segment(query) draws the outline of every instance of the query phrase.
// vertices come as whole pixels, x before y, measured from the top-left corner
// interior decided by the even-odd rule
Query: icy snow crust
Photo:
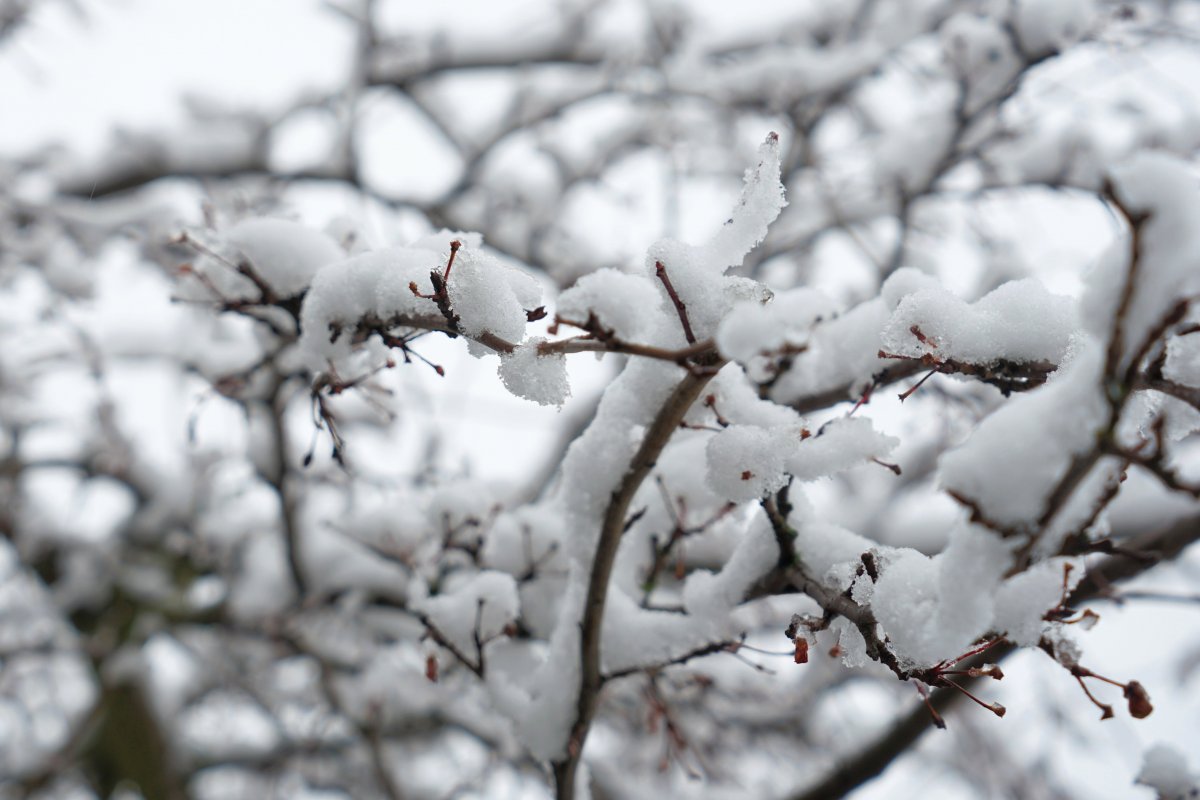
[[[1030,280],[1008,282],[973,303],[962,300],[916,269],[897,269],[875,298],[845,310],[812,288],[773,293],[756,281],[727,275],[762,238],[785,204],[776,138],[763,144],[728,223],[705,245],[659,241],[638,268],[589,273],[558,298],[558,318],[627,343],[668,351],[689,345],[660,269],[679,295],[699,343],[709,342],[726,362],[655,463],[662,482],[644,481],[630,506],[641,512],[622,534],[601,628],[601,672],[610,673],[657,666],[736,637],[739,611],[759,580],[780,565],[780,538],[757,502],[789,486],[796,571],[874,614],[880,637],[905,669],[927,668],[959,655],[988,633],[1033,647],[1051,626],[1043,616],[1061,600],[1067,560],[1055,556],[1067,531],[1087,518],[1089,504],[1117,474],[1101,464],[1079,481],[1076,503],[1052,509],[1053,490],[1114,424],[1104,382],[1113,356],[1122,370],[1181,295],[1200,289],[1199,248],[1200,193],[1180,160],[1160,154],[1140,155],[1112,173],[1117,198],[1135,212],[1147,212],[1136,287],[1128,290],[1129,242],[1118,243],[1099,265],[1079,306]],[[487,690],[535,758],[556,759],[565,754],[581,684],[581,626],[593,560],[607,510],[650,426],[686,371],[672,361],[633,357],[607,389],[589,426],[566,453],[554,494],[537,504],[499,512],[490,494],[475,487],[435,494],[421,513],[435,532],[489,518],[477,571],[416,575],[401,586],[409,604],[460,653],[488,658]],[[314,372],[353,377],[384,364],[391,354],[377,333],[410,328],[452,330],[465,337],[476,356],[499,352],[499,379],[514,395],[559,406],[570,396],[564,357],[549,340],[527,336],[528,312],[543,304],[537,281],[491,257],[476,235],[444,231],[406,245],[347,256],[330,238],[283,220],[248,220],[229,229],[226,241],[280,297],[304,294],[298,355]],[[861,413],[813,423],[787,404],[832,392],[853,400],[896,358],[979,366],[1041,362],[1059,367],[1045,384],[1001,403],[937,468],[940,485],[968,506],[940,555],[887,547],[817,518],[804,496],[804,484],[889,456],[898,444]],[[682,523],[714,520],[694,546],[711,550],[718,570],[695,570],[675,587],[684,614],[645,608],[653,536]],[[1084,3],[1065,17],[1019,2],[1017,31],[1034,50],[1058,47],[1087,23]],[[995,38],[979,19],[955,16],[942,33],[964,72],[1004,71],[1004,64],[974,63],[972,44]],[[1174,344],[1163,364],[1167,374],[1188,386],[1200,385],[1196,344]],[[849,665],[867,664],[866,642],[857,626],[839,618],[832,627]],[[1147,780],[1166,784],[1182,773],[1161,754],[1148,758]],[[430,272],[444,276],[452,239],[462,243],[441,297]],[[1121,341],[1109,348],[1111,321],[1120,304],[1127,306]],[[410,534],[404,545],[418,562],[427,542]],[[518,620],[533,638],[511,641],[505,633]],[[786,372],[767,375],[779,355],[791,359]],[[861,567],[868,551],[879,568],[874,580]],[[246,290],[245,277],[233,272],[220,279]],[[773,377],[768,398],[759,395],[759,383]]]

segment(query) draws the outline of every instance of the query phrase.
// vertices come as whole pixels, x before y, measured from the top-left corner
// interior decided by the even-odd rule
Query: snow
[[[824,425],[813,435],[805,439],[790,454],[787,461],[787,471],[801,481],[813,480],[841,472],[870,460],[884,458],[899,444],[899,439],[876,431],[868,417],[846,417],[832,420]]]
[[[936,289],[939,285],[935,278],[912,268],[902,268],[893,273],[882,286],[879,296],[863,302],[840,314],[814,325],[807,339],[807,350],[794,358],[791,368],[780,376],[769,394],[778,403],[788,403],[836,389],[848,389],[846,399],[853,398],[869,385],[873,375],[893,362],[877,357],[882,345],[881,332],[897,305],[909,294],[926,289]]]
[[[502,634],[506,627],[516,619],[519,612],[519,602],[516,583],[512,576],[502,572],[483,570],[448,590],[414,603],[415,607],[426,614],[430,622],[446,640],[469,658],[476,658],[476,641],[486,643]]]
[[[1077,41],[1087,33],[1095,13],[1094,0],[1017,0],[1013,22],[1022,50],[1028,57],[1038,57],[1059,52]]]
[[[511,354],[502,354],[498,371],[502,383],[513,395],[545,405],[553,405],[560,408],[570,395],[565,356],[561,354],[540,354],[537,347],[546,339],[535,338],[516,348]]]
[[[410,280],[427,287],[430,268],[437,265],[438,254],[431,250],[400,247],[391,247],[368,252],[322,268],[315,276],[303,304],[301,314],[301,347],[314,369],[323,370],[329,362],[339,363],[347,360],[352,350],[349,332],[365,317],[385,321],[395,318],[420,316],[435,319],[440,315],[436,305],[432,300],[415,296],[408,287]]]
[[[1096,436],[1107,423],[1109,411],[1100,384],[1104,356],[1098,344],[1083,341],[1044,385],[1011,399],[980,423],[964,444],[941,457],[939,465],[939,485],[974,502],[987,520],[1002,526],[1032,530],[1047,509],[1047,503],[1056,485],[1067,473],[1075,456],[1090,452],[1096,445]]]
[[[1019,363],[1041,361],[1057,364],[1063,357],[1077,328],[1074,303],[1071,298],[1051,294],[1035,279],[1006,282],[974,303],[969,304],[943,288],[930,288],[914,292],[902,298],[882,332],[882,341],[885,349],[894,354],[918,358],[928,353],[941,360],[952,360],[974,364],[987,364],[1002,360]]]
[[[734,552],[717,574],[704,570],[697,570],[688,576],[683,591],[683,604],[689,616],[720,618],[736,607],[756,581],[775,566],[779,557],[779,549],[772,530],[764,514],[758,513],[753,519]]]
[[[237,223],[223,233],[225,241],[234,246],[246,259],[254,271],[282,298],[295,297],[307,289],[312,279],[321,267],[344,259],[344,251],[332,238],[303,224],[289,220],[266,218],[250,218]]]
[[[916,667],[928,667],[966,651],[972,642],[992,627],[996,589],[1011,561],[1008,547],[991,532],[965,524],[955,529],[945,551],[932,559],[910,549],[885,551],[871,601],[871,607],[901,662]]]
[[[1028,647],[1036,646],[1048,626],[1043,617],[1046,611],[1058,605],[1062,598],[1065,565],[1071,562],[1067,559],[1056,558],[1038,562],[1028,569],[1005,580],[996,592],[996,607],[995,630],[1006,637],[1017,646]],[[1069,575],[1068,587],[1073,588],[1085,572],[1077,561]]]
[[[1123,330],[1121,367],[1125,365],[1147,337],[1180,299],[1200,292],[1200,275],[1195,254],[1200,251],[1200,232],[1194,222],[1200,215],[1200,187],[1188,161],[1167,153],[1147,150],[1140,152],[1111,171],[1117,194],[1133,213],[1148,214],[1139,239],[1141,243],[1136,284],[1126,315]],[[1125,283],[1123,279],[1114,287],[1110,281],[1097,286],[1090,302],[1093,309],[1116,308]]]
[[[840,591],[848,588],[863,553],[874,550],[876,543],[858,534],[833,524],[815,520],[794,523],[798,533],[795,545],[798,558],[808,572],[818,579]],[[793,520],[798,515],[793,511]],[[792,497],[794,503],[795,497],[794,491]]]
[[[640,608],[630,597],[618,588],[610,586],[602,629],[602,671],[607,673],[649,667],[666,663],[712,644],[731,639],[733,634],[726,614],[708,615],[679,614]]]
[[[1137,778],[1137,783],[1153,788],[1162,800],[1186,800],[1200,795],[1200,777],[1190,771],[1187,757],[1175,747],[1158,742],[1143,753],[1143,764]]]
[[[652,328],[652,321],[662,313],[663,299],[649,278],[625,273],[609,267],[585,275],[558,297],[557,314],[562,319],[581,324],[587,323],[589,315],[593,315],[601,327],[612,332],[619,339],[629,342],[643,342]]]
[[[781,426],[804,426],[805,421],[792,409],[760,397],[756,385],[751,382],[745,372],[737,364],[727,364],[706,387],[705,402],[694,406],[686,419],[688,423],[698,426],[713,426],[717,414],[729,422],[759,426],[766,428]]]
[[[966,11],[953,14],[942,26],[940,34],[944,54],[952,69],[965,83],[967,94],[964,111],[971,114],[999,95],[1010,80],[1019,72],[1021,64],[1002,20]]]
[[[820,291],[806,288],[801,288],[778,294],[769,303],[743,302],[735,305],[721,323],[716,338],[719,351],[726,357],[744,364],[757,355],[778,351],[784,348],[797,349],[805,344],[812,326],[822,319],[833,315],[834,308],[833,301]]]
[[[708,467],[707,478],[709,487],[723,498],[736,502],[758,499],[783,487],[787,481],[784,469],[789,453],[800,441],[800,429],[768,429],[744,425],[732,425],[711,438],[706,451]]]
[[[486,332],[497,335],[511,342],[518,342],[523,339],[527,320],[526,311],[536,309],[541,303],[541,288],[535,279],[523,272],[505,265],[484,250],[466,247],[459,250],[448,281],[448,291],[453,311],[459,315],[461,328],[468,337],[475,338]],[[418,285],[428,286],[428,277]]]
[[[745,256],[766,236],[767,228],[785,206],[784,189],[780,181],[780,148],[778,136],[772,133],[758,150],[759,163],[746,172],[743,191],[729,219],[716,235],[703,245],[697,246],[669,239],[658,242],[650,248],[645,263],[646,276],[654,276],[657,263],[663,264],[673,286],[685,306],[696,337],[701,340],[712,336],[729,308],[740,300],[766,300],[770,291],[754,280],[723,276],[727,268],[740,266]],[[666,289],[659,287],[666,299]]]
[[[1192,334],[1185,337],[1176,337],[1169,340],[1167,350],[1167,360],[1163,367],[1163,376],[1169,380],[1194,388],[1200,388],[1200,335]]]

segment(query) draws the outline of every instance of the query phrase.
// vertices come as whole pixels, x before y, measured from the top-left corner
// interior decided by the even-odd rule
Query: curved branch
[[[894,723],[890,729],[868,746],[837,766],[818,783],[793,795],[792,800],[832,800],[843,797],[851,791],[878,776],[899,756],[909,751],[926,730],[933,726],[933,720],[926,705],[919,703]],[[1159,554],[1155,561],[1144,561],[1118,556],[1106,557],[1100,564],[1089,569],[1088,575],[1077,585],[1069,601],[1072,605],[1108,598],[1110,584],[1138,577],[1158,563],[1175,559],[1189,546],[1200,540],[1200,516],[1191,516],[1178,521],[1162,532],[1141,536],[1129,543],[1130,548],[1144,551],[1151,550]],[[930,703],[941,714],[962,696],[957,690],[942,688],[931,693]],[[1006,644],[988,650],[988,660],[995,664],[1017,650]],[[965,686],[982,679],[964,677],[959,682]]]
[[[604,516],[590,576],[581,625],[581,683],[576,712],[576,720],[571,731],[566,758],[553,764],[557,797],[561,800],[573,800],[575,789],[575,776],[585,741],[595,714],[599,693],[605,678],[601,671],[601,630],[609,584],[630,503],[685,415],[724,362],[713,356],[705,371],[688,373],[662,405],[619,485],[612,495]]]

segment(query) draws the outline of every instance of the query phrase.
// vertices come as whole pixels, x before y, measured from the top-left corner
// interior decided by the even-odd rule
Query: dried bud
[[[971,677],[989,677],[995,680],[1001,680],[1005,676],[999,666],[994,664],[991,664],[980,667],[967,669],[967,674]]]
[[[1138,681],[1131,681],[1124,687],[1124,695],[1128,702],[1131,716],[1138,719],[1142,719],[1150,715],[1154,711],[1147,692]]]
[[[436,656],[433,653],[427,656],[425,668],[425,675],[428,680],[433,683],[438,683],[438,664]]]
[[[808,662],[808,658],[809,644],[806,638],[802,636],[797,636],[795,640],[795,650],[794,659],[796,664],[803,664]]]

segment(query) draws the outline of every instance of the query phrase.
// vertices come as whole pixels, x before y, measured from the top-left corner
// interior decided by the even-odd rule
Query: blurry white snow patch
[[[1136,782],[1154,789],[1162,800],[1189,800],[1200,795],[1200,776],[1190,771],[1188,761],[1184,754],[1174,747],[1166,744],[1159,743],[1148,749],[1143,756],[1143,766],[1137,777]]]

